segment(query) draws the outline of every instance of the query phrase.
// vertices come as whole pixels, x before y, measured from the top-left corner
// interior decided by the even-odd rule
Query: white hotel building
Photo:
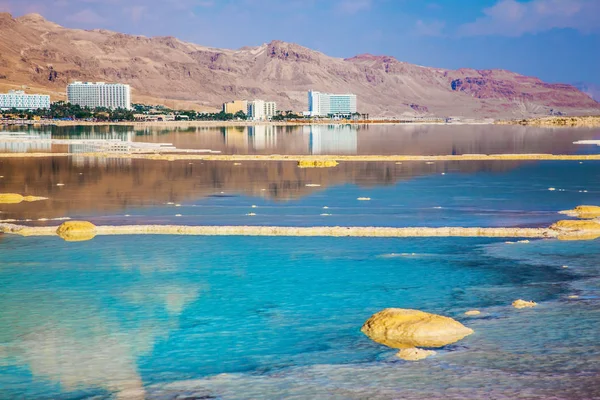
[[[272,117],[276,115],[277,108],[275,102],[266,102],[262,100],[255,100],[247,102],[247,113],[248,119],[256,121],[267,120],[271,119]]]
[[[357,112],[357,96],[353,94],[337,94],[323,93],[315,91],[308,91],[308,103],[310,116],[314,116],[325,117],[331,115],[350,115]]]
[[[12,90],[5,94],[0,94],[0,110],[9,110],[13,109],[22,110],[49,109],[50,107],[50,95],[31,94],[27,94],[23,91],[16,91]]]
[[[115,84],[100,82],[95,83],[87,82],[75,82],[68,85],[67,90],[67,97],[69,103],[83,107],[95,108],[102,107],[112,109],[122,108],[123,109],[131,109],[131,91],[129,85],[121,84]]]

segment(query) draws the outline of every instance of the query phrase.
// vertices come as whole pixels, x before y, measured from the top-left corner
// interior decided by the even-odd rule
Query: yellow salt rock
[[[396,355],[400,358],[407,361],[416,361],[424,359],[428,357],[436,354],[436,352],[432,350],[425,350],[417,348],[407,348],[405,349],[401,349]]]
[[[0,194],[0,204],[16,204],[21,203],[24,199],[23,195],[11,193],[6,193],[4,194]]]
[[[297,165],[301,168],[323,168],[336,167],[339,163],[335,160],[300,160]]]
[[[388,308],[373,315],[364,324],[361,331],[375,342],[394,348],[405,349],[416,347],[441,347],[456,342],[473,333],[472,329],[468,328],[451,318],[410,309]]]
[[[17,204],[23,202],[32,202],[36,201],[47,200],[48,199],[44,197],[32,196],[23,196],[19,194],[11,193],[7,193],[3,194],[0,194],[0,204]]]
[[[597,220],[562,220],[552,225],[550,229],[558,232],[558,240],[593,240],[600,237],[600,222]]]
[[[480,315],[481,313],[480,311],[476,310],[471,310],[464,313],[464,314],[468,316],[473,316]]]
[[[572,210],[562,211],[560,213],[579,218],[584,219],[589,219],[600,218],[600,206],[582,205],[576,207],[576,208]]]
[[[56,231],[57,235],[66,241],[73,242],[85,241],[93,239],[96,235],[96,226],[90,222],[84,221],[67,221],[60,225]]]
[[[577,295],[569,295],[568,298],[571,299],[577,299],[580,297]]]
[[[518,309],[527,308],[532,308],[538,305],[537,304],[537,303],[533,301],[527,301],[520,299],[516,300],[512,303],[512,305],[513,307]]]

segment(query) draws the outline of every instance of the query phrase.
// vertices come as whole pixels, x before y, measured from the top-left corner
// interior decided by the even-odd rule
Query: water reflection
[[[406,162],[398,165],[392,162],[373,163],[363,162],[341,163],[338,167],[329,169],[299,169],[296,162],[245,162],[241,165],[231,162],[192,162],[182,161],[166,162],[150,160],[104,159],[74,156],[69,158],[43,159],[0,159],[0,193],[22,193],[46,197],[47,201],[6,206],[1,209],[0,219],[24,219],[57,218],[91,212],[101,213],[112,212],[132,207],[162,205],[168,202],[180,203],[225,192],[284,201],[300,198],[336,185],[357,184],[364,186],[388,185],[416,177],[450,172],[469,173],[481,171],[507,171],[523,162],[452,162],[429,164],[422,162]]]
[[[337,155],[339,154],[348,155],[356,154],[358,150],[358,127],[350,125],[316,125],[307,127],[303,130],[309,131],[310,137],[310,153],[317,155],[328,155],[326,154]]]
[[[120,254],[96,254],[95,270],[87,270],[82,266],[63,273],[63,278],[69,280],[68,287],[50,276],[41,268],[21,263],[19,267],[27,266],[28,281],[36,282],[36,290],[23,297],[24,283],[12,282],[12,286],[2,291],[2,324],[0,328],[0,340],[3,344],[3,351],[0,355],[0,366],[11,365],[28,368],[38,385],[45,381],[60,383],[62,393],[90,389],[102,389],[124,399],[145,399],[142,377],[138,367],[140,357],[151,355],[156,343],[168,338],[170,332],[179,328],[179,318],[185,307],[197,299],[208,288],[200,283],[186,281],[172,274],[177,264],[155,254],[149,257]],[[43,290],[42,280],[52,281],[53,290]],[[3,272],[24,273],[11,270],[15,264],[8,264]],[[65,252],[57,258],[64,258]]]
[[[20,153],[37,152],[52,152],[52,146],[49,140],[51,139],[51,133],[47,132],[34,132],[30,133],[10,132],[0,132],[0,152]]]
[[[598,152],[598,146],[574,145],[573,141],[600,139],[600,130],[589,128],[565,128],[557,129],[499,125],[338,125],[288,126],[258,125],[260,126],[222,127],[207,126],[199,127],[163,128],[148,126],[91,126],[69,127],[11,127],[10,132],[23,132],[29,134],[51,134],[52,139],[114,139],[144,143],[168,143],[180,149],[209,149],[231,154],[355,154],[361,155],[374,154],[438,155],[459,154],[543,153],[566,154],[581,152]]]

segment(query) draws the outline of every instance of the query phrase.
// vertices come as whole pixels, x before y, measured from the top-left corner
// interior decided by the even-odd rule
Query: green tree
[[[234,117],[237,119],[245,120],[247,119],[247,115],[243,111],[239,111],[235,113]]]

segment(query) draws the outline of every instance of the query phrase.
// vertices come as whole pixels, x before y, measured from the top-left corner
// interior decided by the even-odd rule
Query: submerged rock
[[[399,351],[396,355],[400,358],[407,361],[416,361],[421,360],[433,355],[437,354],[436,351],[430,350],[425,350],[417,348],[407,348]]]
[[[464,313],[464,314],[468,316],[474,316],[479,315],[482,313],[478,310],[471,310]]]
[[[468,328],[451,318],[416,310],[408,309],[388,308],[373,315],[364,324],[361,331],[375,342],[394,348],[405,349],[416,347],[441,347],[456,342],[473,333],[472,329]]]
[[[538,305],[537,304],[537,303],[533,301],[527,301],[520,299],[516,300],[512,303],[512,305],[513,307],[518,309],[527,308],[532,308]]]
[[[66,241],[74,242],[81,241],[85,241],[93,239],[96,235],[96,226],[90,222],[84,221],[68,221],[59,226],[56,231],[57,235]]]

